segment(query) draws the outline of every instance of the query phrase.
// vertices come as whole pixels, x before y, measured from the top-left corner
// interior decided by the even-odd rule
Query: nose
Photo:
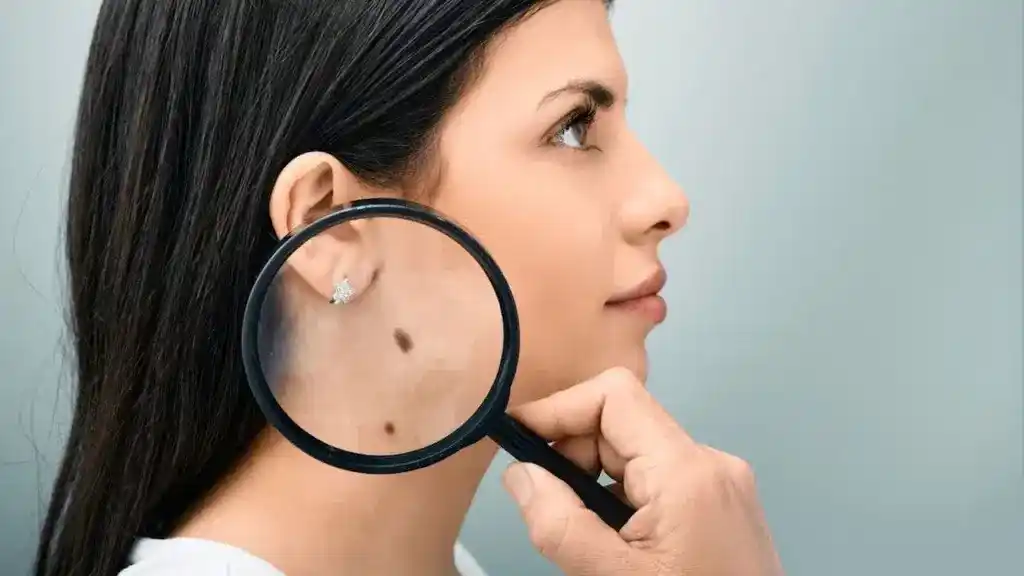
[[[627,241],[631,244],[643,244],[656,243],[680,230],[685,225],[689,215],[690,205],[685,193],[647,149],[640,142],[635,142],[635,151],[628,173],[632,174],[622,207],[622,220]]]

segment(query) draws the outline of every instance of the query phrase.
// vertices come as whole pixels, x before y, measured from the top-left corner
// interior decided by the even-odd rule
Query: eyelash
[[[558,123],[549,141],[553,146],[584,152],[592,150],[601,150],[597,146],[586,144],[587,136],[595,120],[598,108],[595,102],[590,100],[580,104],[567,114],[565,118]],[[565,144],[562,140],[562,136],[567,130],[578,125],[582,125],[583,135],[580,148]]]

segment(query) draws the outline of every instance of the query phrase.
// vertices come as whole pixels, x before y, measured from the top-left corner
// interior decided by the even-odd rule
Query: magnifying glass
[[[396,474],[430,466],[489,436],[515,459],[540,465],[571,487],[586,505],[614,529],[620,529],[636,511],[506,412],[520,353],[520,329],[517,309],[509,283],[492,257],[471,234],[432,208],[403,199],[377,198],[348,203],[283,238],[256,279],[244,313],[242,343],[244,366],[252,393],[266,418],[285,438],[308,455],[331,466],[366,474]]]

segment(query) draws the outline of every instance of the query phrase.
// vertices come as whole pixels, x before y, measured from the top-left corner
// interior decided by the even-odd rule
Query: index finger
[[[677,450],[693,442],[683,429],[653,398],[634,375],[625,369],[615,368],[606,371],[594,378],[542,399],[511,409],[510,414],[538,434],[550,441],[585,435],[600,435],[625,459],[630,460],[639,456],[669,450]]]

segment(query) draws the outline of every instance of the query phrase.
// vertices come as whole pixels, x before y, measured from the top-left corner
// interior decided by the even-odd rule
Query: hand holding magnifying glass
[[[617,532],[586,507],[572,490],[541,467],[516,462],[505,472],[505,484],[518,502],[534,546],[570,576],[587,574],[600,576],[674,574],[730,576],[777,576],[783,573],[759,503],[753,475],[745,461],[695,442],[627,370],[616,369],[542,400],[516,408],[513,413],[524,424],[555,444],[559,451],[596,476],[602,469],[619,482],[612,489],[637,508],[637,513]]]

